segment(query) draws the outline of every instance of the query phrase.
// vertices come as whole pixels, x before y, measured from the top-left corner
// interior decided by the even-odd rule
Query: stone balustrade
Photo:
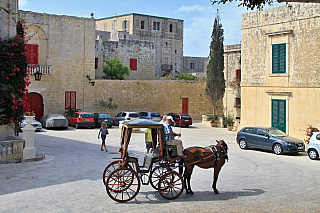
[[[18,137],[17,137],[11,136],[13,137],[9,137],[8,140],[0,141],[0,156],[1,156],[0,160],[0,164],[3,164],[17,162],[21,162],[21,160],[23,157],[23,150],[25,145],[25,141]]]

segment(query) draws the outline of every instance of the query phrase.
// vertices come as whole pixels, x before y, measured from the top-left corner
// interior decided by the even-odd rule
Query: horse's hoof
[[[190,191],[190,195],[194,195],[194,192],[192,191]]]
[[[219,194],[218,190],[214,190],[215,195],[216,194]]]
[[[186,194],[190,194],[189,190],[186,190]]]

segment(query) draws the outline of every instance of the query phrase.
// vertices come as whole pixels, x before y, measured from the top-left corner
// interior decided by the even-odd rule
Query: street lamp
[[[95,85],[95,81],[92,79],[91,79],[89,74],[85,77],[87,77],[89,81],[89,85],[90,83],[93,87]]]

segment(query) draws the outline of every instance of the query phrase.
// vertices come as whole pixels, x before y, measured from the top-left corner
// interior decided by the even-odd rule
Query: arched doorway
[[[37,121],[41,121],[40,120],[43,115],[43,98],[40,94],[36,93],[28,93],[27,96],[27,101],[30,107],[31,111],[34,111],[35,113],[35,118]]]

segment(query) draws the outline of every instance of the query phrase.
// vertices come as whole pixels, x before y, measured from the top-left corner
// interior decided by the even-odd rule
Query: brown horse
[[[216,141],[217,145],[212,145],[208,147],[190,147],[183,150],[185,156],[187,157],[183,159],[185,167],[184,178],[184,183],[187,194],[194,194],[191,188],[190,181],[194,166],[196,165],[201,168],[207,169],[210,168],[214,168],[214,172],[212,188],[213,188],[215,194],[219,194],[218,189],[217,191],[216,185],[218,178],[219,173],[222,167],[225,163],[225,160],[228,160],[228,154],[227,156],[228,147],[226,143],[222,140]]]

